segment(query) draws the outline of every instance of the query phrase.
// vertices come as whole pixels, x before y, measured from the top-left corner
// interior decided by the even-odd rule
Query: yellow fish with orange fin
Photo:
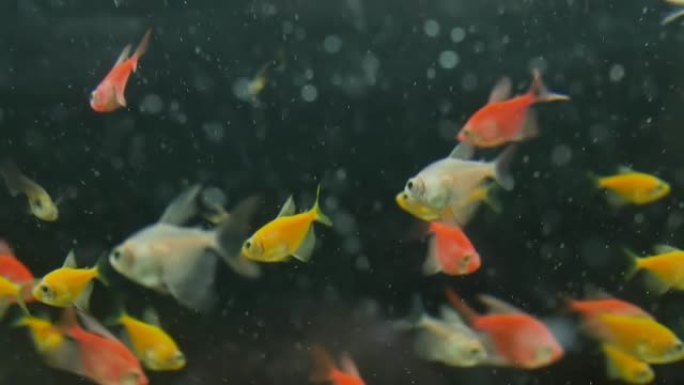
[[[644,205],[652,203],[665,197],[670,193],[670,185],[666,182],[652,175],[635,171],[626,167],[621,167],[616,175],[600,177],[591,176],[595,179],[598,188],[605,190],[609,193],[608,196],[609,203],[615,206],[621,206],[627,204],[640,205]]]
[[[315,245],[315,236],[313,223],[318,222],[332,227],[332,221],[320,210],[319,201],[320,185],[317,190],[315,203],[311,209],[299,214],[295,214],[296,209],[292,195],[286,201],[277,217],[256,231],[249,239],[244,242],[241,253],[248,259],[259,262],[285,262],[291,257],[307,263],[311,258]]]

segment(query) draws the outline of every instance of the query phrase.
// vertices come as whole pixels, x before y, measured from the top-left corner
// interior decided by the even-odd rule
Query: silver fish
[[[504,190],[511,190],[514,186],[514,181],[508,170],[516,149],[515,144],[506,148],[496,160],[490,162],[469,160],[473,154],[473,149],[470,145],[463,143],[455,147],[449,156],[430,164],[416,175],[408,180],[400,197],[404,201],[409,203],[413,206],[421,205],[424,209],[452,219],[451,221],[462,226],[469,220],[479,205],[480,201],[473,201],[473,193],[478,189],[483,188],[485,182],[490,179],[494,179]],[[441,214],[448,210],[450,215]]]
[[[243,200],[214,231],[180,226],[199,213],[197,198],[201,189],[197,184],[184,192],[171,203],[158,222],[142,229],[132,235],[112,250],[109,256],[109,262],[115,270],[132,281],[159,293],[171,295],[184,306],[200,311],[206,311],[212,307],[215,299],[213,287],[219,255],[236,273],[249,278],[256,278],[261,274],[257,264],[240,257],[240,247],[246,237],[248,221],[256,207],[256,199],[252,197]]]

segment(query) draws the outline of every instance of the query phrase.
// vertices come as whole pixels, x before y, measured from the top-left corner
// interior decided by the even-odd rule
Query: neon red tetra
[[[351,358],[345,354],[340,358],[340,368],[337,367],[333,359],[327,351],[322,346],[314,345],[311,350],[313,364],[312,373],[309,379],[315,383],[330,383],[334,385],[365,385],[355,364]]]
[[[491,148],[500,146],[510,142],[523,141],[538,135],[536,115],[530,108],[534,104],[547,102],[569,100],[569,96],[552,93],[545,87],[538,70],[534,70],[532,83],[527,93],[513,98],[509,98],[512,91],[511,79],[507,77],[500,79],[491,92],[488,103],[472,116],[458,134],[457,139],[461,142],[468,142],[475,147],[484,148]]]
[[[124,93],[129,78],[132,72],[136,72],[139,59],[148,49],[151,34],[151,30],[148,30],[143,37],[135,52],[129,57],[131,45],[127,45],[122,51],[115,64],[108,74],[91,94],[90,99],[90,105],[92,109],[98,112],[110,112],[127,105]]]

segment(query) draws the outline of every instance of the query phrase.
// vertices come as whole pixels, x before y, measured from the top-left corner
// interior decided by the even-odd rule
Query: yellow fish
[[[24,327],[28,328],[31,338],[36,349],[40,354],[48,354],[54,352],[61,347],[64,340],[64,336],[58,327],[48,320],[30,315],[30,314],[26,312],[14,322],[14,327]]]
[[[596,183],[598,187],[609,192],[609,202],[615,205],[629,204],[640,205],[648,204],[656,201],[668,195],[670,191],[670,185],[664,181],[652,175],[636,172],[628,168],[622,167],[617,175],[602,177],[596,177]]]
[[[684,359],[684,344],[671,330],[654,320],[641,317],[622,316],[610,314],[601,314],[588,327],[591,334],[603,342],[607,343],[640,360],[650,364],[661,364],[670,363]]]
[[[319,203],[320,186],[319,186],[313,207],[308,211],[298,214],[294,214],[296,209],[291,195],[283,206],[278,216],[258,230],[243,244],[242,254],[248,259],[260,262],[284,262],[291,256],[303,262],[309,261],[315,246],[315,238],[313,222],[318,222],[332,227],[332,221],[320,210]]]
[[[182,369],[186,364],[185,355],[181,352],[173,338],[166,333],[159,325],[158,318],[155,312],[150,309],[148,309],[143,317],[144,321],[132,317],[125,312],[120,315],[116,321],[116,323],[122,326],[125,331],[133,351],[147,369],[155,371],[169,371]]]
[[[636,358],[609,344],[602,344],[601,347],[606,359],[606,364],[608,377],[613,380],[621,380],[630,384],[648,384],[654,380],[655,375],[651,367],[646,363],[641,361]]]
[[[66,258],[63,266],[49,273],[41,279],[31,292],[34,298],[40,302],[51,306],[65,308],[73,305],[82,309],[87,309],[90,295],[92,291],[93,281],[98,278],[104,283],[105,281],[101,275],[99,265],[92,268],[77,268],[74,254],[72,250]]]
[[[628,279],[635,275],[637,272],[642,270],[647,272],[646,281],[649,288],[656,294],[663,294],[671,289],[684,290],[684,251],[667,245],[659,245],[654,247],[655,255],[640,257],[629,250],[625,250],[632,262],[632,266],[630,271],[625,275]]]
[[[14,162],[10,161],[6,161],[0,168],[0,172],[12,196],[16,196],[23,193],[27,197],[31,213],[37,218],[48,222],[52,222],[58,220],[58,208],[50,196],[44,188],[34,181],[23,175]]]

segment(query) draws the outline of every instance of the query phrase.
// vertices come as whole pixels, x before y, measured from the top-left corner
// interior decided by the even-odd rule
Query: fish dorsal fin
[[[468,160],[472,158],[474,154],[474,149],[472,145],[466,142],[462,142],[455,146],[453,150],[450,153],[448,157],[454,159]]]
[[[70,250],[63,263],[63,268],[77,268],[77,266],[74,249]]]
[[[627,174],[635,172],[631,167],[627,166],[619,166],[618,169],[618,173],[621,174]]]
[[[147,307],[144,311],[142,316],[142,320],[147,323],[155,326],[160,327],[161,325],[158,313],[156,312],[154,308],[150,307]]]
[[[201,190],[201,185],[195,184],[184,191],[173,200],[167,207],[158,221],[160,223],[164,223],[174,225],[182,225],[196,215],[198,210],[197,198]]]
[[[443,320],[448,323],[453,324],[465,325],[465,324],[461,316],[452,308],[448,306],[444,305],[440,307],[440,314]]]
[[[0,239],[0,255],[8,254],[12,254],[13,256],[13,251],[9,244],[4,240],[2,239]]]
[[[683,250],[676,248],[676,247],[665,244],[658,244],[660,245],[655,245],[653,248],[656,254],[663,254],[675,252],[680,252]]]
[[[294,215],[296,211],[296,207],[292,196],[291,194],[283,205],[277,216],[278,217],[290,216]]]
[[[479,295],[478,298],[481,302],[487,306],[489,313],[498,314],[527,314],[527,313],[516,307],[508,303],[489,295]]]
[[[510,77],[504,76],[497,81],[491,92],[489,96],[488,103],[489,104],[500,102],[509,99],[511,95],[512,91],[512,83]]]
[[[119,65],[129,58],[132,47],[132,45],[128,43],[123,49],[117,59],[113,67],[113,68]]]
[[[347,374],[360,379],[360,373],[356,365],[351,357],[348,353],[342,353],[340,357],[340,369]]]
[[[85,329],[93,333],[105,338],[112,340],[119,340],[110,332],[95,319],[84,312],[76,309],[76,313],[84,326]]]
[[[584,286],[584,290],[585,298],[592,300],[609,299],[614,299],[614,297],[606,292],[605,290],[595,285],[587,282]]]

